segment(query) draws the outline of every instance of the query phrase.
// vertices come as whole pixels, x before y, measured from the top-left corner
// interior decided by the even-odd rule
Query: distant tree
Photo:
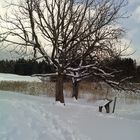
[[[139,64],[136,68],[136,70],[135,81],[139,83],[140,81],[140,66]]]
[[[46,73],[50,73],[55,72],[51,70],[54,69],[52,65],[50,65],[43,61],[43,60],[38,62],[35,60],[20,58],[21,59],[13,60],[0,60],[0,73],[10,73],[22,75],[30,75],[39,73],[43,74]]]
[[[24,72],[23,65],[25,62],[24,58],[17,60],[15,66],[15,74],[24,75]]]
[[[32,74],[36,74],[39,73],[39,63],[37,61],[33,61],[32,64]]]
[[[118,57],[110,61],[108,61],[105,63],[106,67],[107,67],[111,69],[116,69],[118,71],[115,75],[114,80],[116,79],[118,81],[126,77],[135,77],[136,71],[136,61],[131,58],[122,58]],[[128,80],[130,80],[134,79],[132,78],[130,79]]]
[[[0,61],[0,71],[2,74],[5,70],[5,61],[1,60],[3,61]]]

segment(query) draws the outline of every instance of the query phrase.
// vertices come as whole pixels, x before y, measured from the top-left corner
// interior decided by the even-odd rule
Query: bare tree
[[[1,17],[1,25],[2,27],[1,40],[6,43],[7,47],[14,43],[16,50],[23,51],[28,51],[28,48],[32,48],[34,53],[34,58],[44,58],[46,62],[54,65],[56,69],[57,74],[56,91],[56,100],[64,103],[63,88],[63,80],[65,75],[71,76],[76,81],[82,77],[87,77],[91,75],[91,74],[97,76],[101,73],[105,75],[105,72],[99,67],[102,59],[109,57],[109,58],[113,57],[118,54],[116,50],[115,45],[119,40],[123,32],[123,28],[118,26],[117,21],[124,16],[121,10],[126,4],[125,0],[62,0],[25,0],[18,3],[9,3],[10,14],[7,13],[5,17]],[[78,76],[75,74],[78,73]]]

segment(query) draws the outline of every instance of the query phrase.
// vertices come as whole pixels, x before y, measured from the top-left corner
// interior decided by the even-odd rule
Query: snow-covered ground
[[[54,98],[43,96],[35,96],[25,95],[17,93],[2,91],[0,91],[0,140],[140,140],[140,103],[134,104],[117,104],[116,114],[111,114],[99,113],[97,103],[89,103],[85,100],[81,99],[77,102],[70,98],[66,98],[66,105],[64,106],[58,103],[54,103]]]
[[[40,81],[37,77],[25,76],[17,75],[13,74],[9,74],[7,73],[8,74],[4,73],[0,73],[0,81],[22,81],[35,82],[33,81],[37,82],[41,82]]]
[[[119,99],[118,98],[117,103],[115,114],[98,113],[98,105],[100,101],[94,102],[90,102],[85,99],[81,99],[77,102],[70,98],[66,98],[66,105],[64,106],[58,103],[54,103],[54,99],[46,96],[35,96],[25,95],[20,93],[16,93],[7,91],[0,91],[0,140],[140,140],[140,101],[135,102],[134,100],[125,100],[125,98]],[[35,77],[14,75],[12,74],[4,74],[0,73],[0,81],[26,81],[31,82],[35,81],[39,82],[40,80]]]

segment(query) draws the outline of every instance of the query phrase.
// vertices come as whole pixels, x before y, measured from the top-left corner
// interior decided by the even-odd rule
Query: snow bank
[[[131,106],[123,105],[118,106],[115,114],[107,114],[98,112],[98,107],[93,103],[89,103],[82,99],[76,102],[72,99],[66,98],[66,105],[61,107],[59,103],[54,103],[54,98],[49,98],[45,96],[41,97],[32,96],[15,93],[10,92],[0,91],[0,140],[140,140],[140,134],[139,132],[140,128],[140,114],[139,107],[140,109],[140,104],[136,104]],[[135,105],[135,111],[134,107]]]
[[[12,74],[0,73],[0,81],[22,81],[35,82],[33,81],[37,82],[41,82],[40,81],[37,77],[25,76],[18,75]]]

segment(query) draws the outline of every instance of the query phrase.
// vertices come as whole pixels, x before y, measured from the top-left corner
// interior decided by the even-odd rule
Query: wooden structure
[[[99,112],[102,112],[103,107],[105,107],[106,113],[110,113],[110,103],[113,101],[109,99],[104,99],[106,100],[102,100],[99,105]]]

